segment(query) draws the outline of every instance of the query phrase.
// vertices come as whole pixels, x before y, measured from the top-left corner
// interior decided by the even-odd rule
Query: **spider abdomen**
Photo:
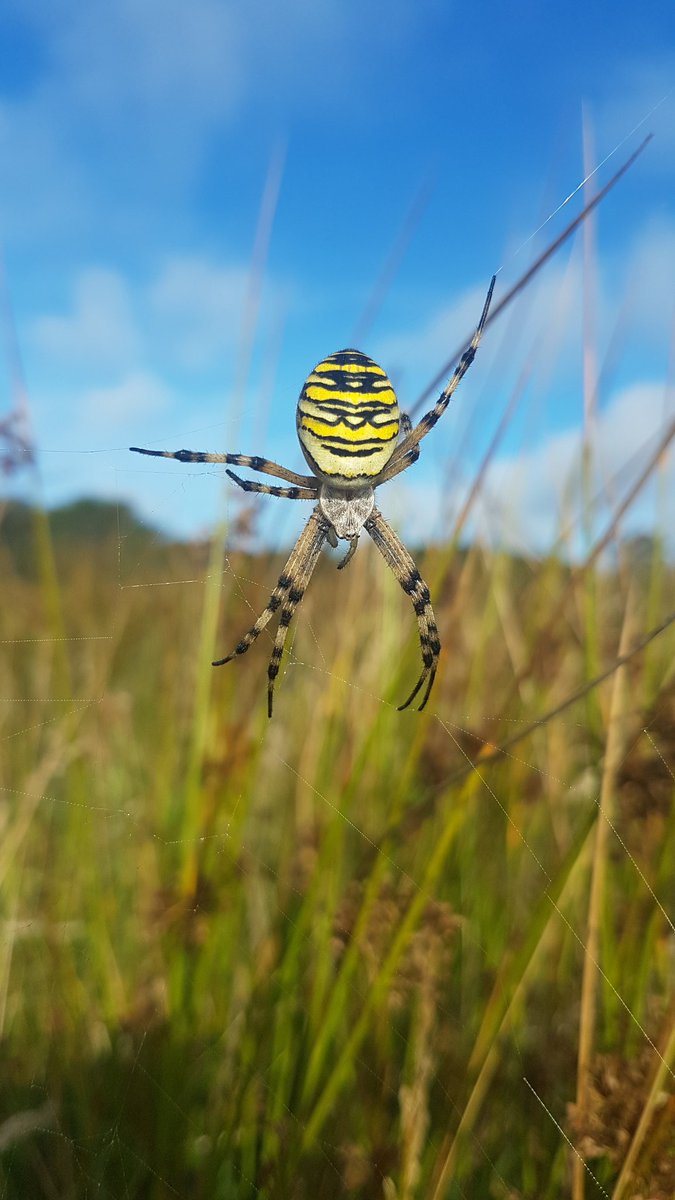
[[[399,434],[400,414],[396,395],[384,370],[370,358],[356,350],[346,349],[329,356],[318,364],[305,382],[297,405],[297,431],[303,452],[312,470],[335,488],[352,487],[360,482],[367,483],[380,473],[393,454]]]

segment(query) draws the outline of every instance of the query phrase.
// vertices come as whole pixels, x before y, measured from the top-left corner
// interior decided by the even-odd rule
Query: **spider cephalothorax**
[[[230,655],[213,663],[219,666],[246,652],[278,609],[279,623],[268,671],[268,714],[272,715],[273,691],[289,626],[311,576],[325,540],[335,547],[339,539],[349,541],[349,550],[338,566],[342,569],[354,554],[362,528],[368,533],[412,602],[417,619],[424,668],[408,699],[399,708],[406,708],[426,683],[420,709],[427,703],[436,672],[441,645],[428,589],[407,550],[376,507],[374,489],[404,471],[419,458],[419,443],[441,416],[464,374],[472,363],[487,319],[495,281],[493,276],[476,332],[437,402],[414,428],[406,415],[400,413],[396,395],[384,370],[364,354],[352,349],[342,350],[320,361],[304,383],[297,406],[297,429],[301,447],[313,474],[300,475],[262,457],[181,450],[174,452],[130,447],[135,452],[187,462],[225,463],[255,470],[293,485],[286,488],[241,478],[229,469],[226,473],[244,490],[282,497],[318,501],[285,566],[266,607]]]

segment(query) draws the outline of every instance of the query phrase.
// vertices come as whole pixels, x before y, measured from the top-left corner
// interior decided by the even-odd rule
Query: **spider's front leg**
[[[394,455],[393,459],[383,470],[377,480],[378,486],[397,476],[418,460],[420,456],[420,445],[415,443],[398,458]],[[408,414],[402,412],[400,425],[401,433],[401,441],[401,446],[413,429],[412,422]]]
[[[314,492],[316,481],[314,476],[301,475],[288,469],[261,456],[251,456],[234,453],[216,453],[186,450],[168,451],[136,447],[129,447],[130,451],[148,456],[174,459],[183,463],[201,464],[228,464],[247,468],[282,479],[303,489],[309,489]],[[241,482],[235,477],[236,482]]]
[[[479,322],[473,337],[461,357],[450,380],[440,395],[435,405],[418,423],[414,428],[408,430],[398,445],[389,463],[382,472],[378,483],[386,482],[407,468],[416,458],[414,450],[435,425],[447,408],[450,400],[474,360],[488,316],[495,284],[496,276],[492,276]]]

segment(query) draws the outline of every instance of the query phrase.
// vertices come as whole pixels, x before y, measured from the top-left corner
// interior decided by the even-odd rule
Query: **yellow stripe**
[[[398,428],[400,423],[398,412],[391,408],[379,409],[371,405],[361,407],[349,406],[342,403],[339,407],[316,403],[306,400],[299,409],[300,417],[307,417],[314,418],[327,423],[331,417],[338,421],[343,421],[354,426],[367,422],[380,427],[394,425]]]
[[[397,436],[398,428],[388,429],[368,424],[356,430],[346,423],[340,423],[334,426],[325,424],[319,420],[304,416],[300,427],[320,438],[340,437],[357,445],[364,442],[377,441],[386,442]]]
[[[358,405],[370,402],[380,403],[384,405],[392,406],[397,403],[396,396],[392,389],[385,389],[375,392],[353,391],[344,391],[332,390],[315,384],[304,389],[304,395],[309,399],[318,403],[329,402],[336,399],[346,401],[354,405]],[[302,396],[299,404],[302,405]]]

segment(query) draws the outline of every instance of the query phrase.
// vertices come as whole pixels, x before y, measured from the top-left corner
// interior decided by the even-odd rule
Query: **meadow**
[[[433,597],[444,649],[428,710],[397,712],[418,674],[419,645],[411,606],[371,545],[363,545],[344,573],[325,554],[301,607],[269,722],[266,709],[267,633],[244,659],[214,671],[209,661],[230,649],[267,599],[284,557],[225,548],[220,530],[211,544],[171,544],[138,525],[130,512],[84,505],[60,516],[9,506],[1,529],[0,758],[0,1198],[74,1200],[381,1198],[385,1200],[556,1200],[560,1197],[671,1200],[675,1192],[675,925],[675,631],[670,624],[675,576],[657,538],[621,543],[617,526],[573,566],[559,550],[536,560],[453,541],[416,552]]]

